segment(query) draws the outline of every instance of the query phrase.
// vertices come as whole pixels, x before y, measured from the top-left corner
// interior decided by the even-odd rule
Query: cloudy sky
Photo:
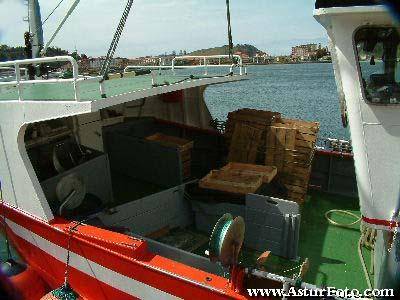
[[[118,48],[116,55],[131,57],[183,50],[189,51],[227,44],[225,0],[135,0]],[[231,0],[231,13],[233,40],[235,44],[240,43],[252,44],[262,50],[272,54],[288,54],[292,45],[308,42],[321,42],[326,45],[327,39],[323,29],[312,17],[314,0]],[[77,8],[52,44],[71,51],[76,47],[79,53],[85,53],[91,56],[98,56],[106,53],[116,27],[127,0],[81,0]],[[23,34],[29,26],[22,20],[28,13],[23,0],[0,0],[0,44],[23,45]],[[64,0],[60,6],[44,25],[44,37],[46,42],[74,0]],[[60,0],[40,0],[42,19],[43,21]]]

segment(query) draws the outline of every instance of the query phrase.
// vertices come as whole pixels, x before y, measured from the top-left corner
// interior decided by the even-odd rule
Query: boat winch
[[[209,257],[212,262],[220,262],[222,266],[227,267],[231,267],[237,265],[238,261],[239,254],[244,240],[245,226],[244,219],[240,216],[233,218],[231,214],[227,213],[220,218],[214,227],[210,238],[209,245]]]

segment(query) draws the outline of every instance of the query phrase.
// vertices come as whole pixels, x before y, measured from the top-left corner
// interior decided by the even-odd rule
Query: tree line
[[[1,45],[0,46],[0,61],[5,61],[21,59],[25,59],[27,58],[25,52],[25,47],[21,46],[11,47],[13,46],[3,45],[5,44]],[[58,47],[49,47],[46,52],[46,56],[51,56],[68,55],[68,51],[62,49]]]

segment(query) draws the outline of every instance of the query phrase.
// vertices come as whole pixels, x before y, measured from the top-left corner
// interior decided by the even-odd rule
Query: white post
[[[104,98],[106,98],[106,94],[105,89],[104,82],[102,79],[99,83],[101,97]]]
[[[152,85],[153,87],[155,85],[156,79],[156,75],[154,71],[152,69],[151,71]]]
[[[173,74],[174,76],[175,74],[175,58],[173,58],[172,61],[171,70],[172,68]]]
[[[76,101],[80,101],[79,92],[79,84],[75,78],[74,78],[73,82],[74,90],[74,96]]]
[[[204,66],[205,70],[204,75],[208,75],[207,64],[207,60],[205,56],[204,55],[203,61],[204,59]]]
[[[22,101],[23,99],[22,92],[21,79],[19,64],[15,64],[15,73],[17,84],[18,93],[19,101]]]

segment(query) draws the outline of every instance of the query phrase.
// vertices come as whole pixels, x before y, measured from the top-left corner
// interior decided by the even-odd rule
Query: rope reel
[[[243,218],[240,216],[233,218],[231,214],[227,213],[221,217],[215,225],[210,238],[209,245],[209,257],[212,262],[220,262],[222,266],[229,267],[237,265],[238,261],[239,254],[244,241],[245,225]]]
[[[53,290],[42,297],[41,300],[77,300],[81,299],[77,293],[68,285],[70,284],[65,284],[60,287],[54,290]]]
[[[58,183],[56,187],[56,195],[58,199],[62,203],[59,208],[59,213],[62,217],[64,209],[69,211],[73,210],[77,208],[81,205],[85,198],[86,192],[86,187],[82,178],[75,174],[71,173],[61,179]]]

